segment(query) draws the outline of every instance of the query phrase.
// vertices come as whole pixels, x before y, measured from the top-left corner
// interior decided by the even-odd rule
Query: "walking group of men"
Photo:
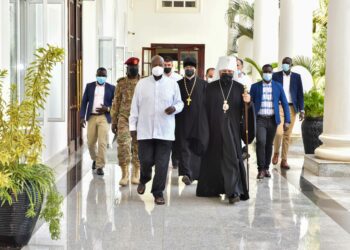
[[[252,85],[248,94],[248,88],[251,84],[249,78],[243,71],[243,61],[232,57],[221,57],[216,68],[207,69],[207,82],[197,76],[197,61],[189,56],[183,62],[184,78],[173,71],[172,59],[154,55],[151,62],[152,74],[145,78],[141,78],[139,72],[139,59],[133,57],[124,62],[127,66],[127,76],[118,80],[117,87],[107,83],[107,72],[103,67],[97,70],[96,81],[88,84],[84,93],[80,113],[82,127],[88,121],[87,135],[89,152],[98,175],[102,175],[105,163],[109,123],[112,123],[112,131],[116,135],[118,146],[118,158],[122,173],[119,185],[126,186],[129,182],[129,167],[132,162],[131,183],[138,185],[137,191],[141,196],[145,191],[145,186],[152,178],[152,168],[155,167],[151,193],[155,199],[155,203],[160,205],[165,203],[163,196],[167,178],[169,161],[172,153],[172,165],[179,168],[178,174],[186,185],[191,185],[194,180],[198,180],[196,195],[202,197],[213,197],[225,194],[230,203],[249,199],[247,174],[243,161],[244,157],[250,157],[242,149],[242,140],[247,144],[251,143],[256,135],[256,148],[258,171],[257,179],[271,177],[269,170],[274,145],[273,165],[279,162],[279,150],[283,136],[281,168],[289,169],[287,155],[291,131],[296,117],[296,113],[300,113],[300,121],[304,118],[303,103],[303,91],[300,75],[291,72],[292,61],[289,57],[283,60],[282,71],[274,74],[271,64],[263,67],[263,80]],[[215,80],[214,71],[218,74]],[[98,150],[95,149],[98,141]]]

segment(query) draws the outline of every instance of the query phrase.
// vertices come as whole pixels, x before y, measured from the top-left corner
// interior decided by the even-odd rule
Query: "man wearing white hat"
[[[243,112],[245,103],[250,103],[250,95],[245,92],[243,85],[233,80],[233,74],[237,65],[235,57],[229,57],[225,56],[219,58],[217,69],[219,79],[208,85],[206,95],[206,117],[208,127],[199,133],[203,136],[207,133],[210,133],[208,147],[202,161],[197,189],[197,196],[206,197],[216,197],[221,194],[225,194],[231,204],[235,203],[241,199],[245,200],[249,199],[246,177],[246,173],[242,158],[241,139],[242,138],[240,124],[243,119]],[[248,112],[254,112],[250,107]]]

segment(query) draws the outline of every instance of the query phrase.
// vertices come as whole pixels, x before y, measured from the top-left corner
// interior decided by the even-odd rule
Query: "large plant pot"
[[[302,135],[304,147],[305,154],[314,154],[315,149],[319,147],[322,143],[319,139],[319,137],[323,131],[323,117],[313,118],[310,117],[306,117],[301,126],[302,130]]]
[[[30,204],[28,196],[25,192],[18,195],[18,200],[13,199],[14,201],[11,206],[7,202],[2,206],[0,206],[0,250],[3,247],[20,248],[28,244],[37,221],[41,208],[41,204],[37,204],[35,208],[36,216],[33,218],[27,218],[26,213],[28,209]],[[36,197],[38,200],[38,196],[36,193]]]

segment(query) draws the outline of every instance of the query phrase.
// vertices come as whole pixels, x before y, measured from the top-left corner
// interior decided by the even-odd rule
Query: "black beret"
[[[197,67],[197,62],[195,58],[192,57],[188,57],[184,59],[184,67],[189,66]]]

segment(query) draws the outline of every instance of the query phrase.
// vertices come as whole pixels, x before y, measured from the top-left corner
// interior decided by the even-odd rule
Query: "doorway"
[[[151,58],[155,55],[159,55],[163,57],[170,56],[173,60],[174,68],[175,72],[180,73],[178,74],[184,75],[183,62],[186,57],[194,57],[197,61],[197,73],[199,77],[204,78],[204,74],[205,68],[204,70],[205,60],[205,44],[160,44],[154,43],[149,47],[144,47],[142,50],[142,72],[144,77],[150,75],[151,69]]]
[[[79,114],[82,97],[82,8],[81,1],[77,0],[69,0],[68,7],[68,61],[69,65],[68,88],[68,143],[69,153],[72,153],[79,149],[82,144],[82,130],[80,126],[80,118]]]

